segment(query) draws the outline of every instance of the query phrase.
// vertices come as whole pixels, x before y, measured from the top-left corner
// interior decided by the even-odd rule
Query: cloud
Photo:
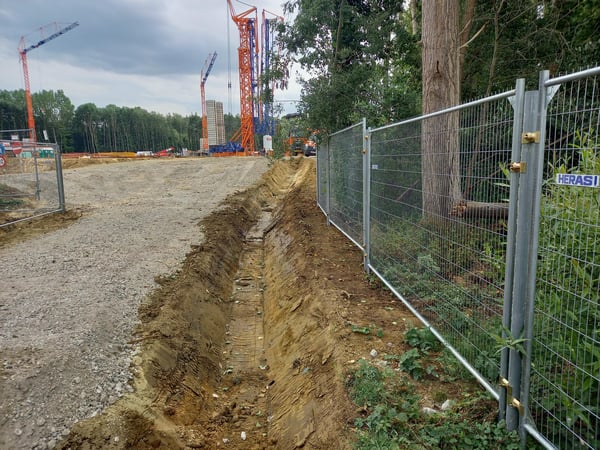
[[[122,106],[138,106],[163,113],[174,112],[182,114],[200,112],[199,86],[200,72],[209,53],[216,51],[218,56],[206,86],[207,97],[222,101],[227,109],[230,94],[227,86],[229,75],[233,84],[231,94],[234,114],[239,112],[237,49],[239,42],[238,30],[230,18],[226,0],[108,0],[98,1],[62,0],[22,0],[0,4],[0,59],[3,63],[0,89],[23,89],[22,75],[16,49],[23,34],[28,46],[41,38],[40,27],[57,20],[59,28],[78,20],[80,26],[32,51],[28,55],[32,91],[44,89],[62,89],[75,105],[92,102],[100,106],[112,103]],[[257,8],[276,12],[281,10],[278,0],[264,0]],[[290,92],[276,93],[276,98],[299,97],[299,88],[292,82]],[[246,5],[234,1],[234,7],[238,13],[248,9]],[[49,28],[44,36],[56,30]]]

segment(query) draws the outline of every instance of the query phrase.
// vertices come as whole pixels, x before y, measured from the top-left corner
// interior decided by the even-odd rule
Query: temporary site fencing
[[[15,139],[18,132],[27,130],[0,131],[0,227],[4,227],[20,221],[47,214],[65,210],[61,154],[57,144],[36,144]]]
[[[375,129],[367,129],[367,120],[328,136],[317,152],[317,201],[330,223],[337,227],[364,252],[365,268],[377,276],[428,327],[499,402],[499,415],[510,429],[518,429],[524,443],[529,434],[547,448],[600,449],[600,67],[551,79],[547,71],[541,73],[537,90],[527,90],[521,78],[511,91]]]

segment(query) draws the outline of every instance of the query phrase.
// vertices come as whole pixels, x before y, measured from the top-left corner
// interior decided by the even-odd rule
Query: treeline
[[[291,0],[285,3],[285,12],[293,16],[282,38],[285,55],[275,60],[281,74],[289,61],[294,60],[311,76],[303,81],[303,94],[298,109],[308,117],[307,127],[335,131],[357,122],[363,117],[369,117],[369,126],[379,126],[421,113],[422,76],[432,75],[422,72],[422,9],[425,2],[414,0],[399,1],[395,0]],[[539,70],[549,69],[552,75],[568,73],[600,63],[600,42],[598,31],[600,12],[597,0],[524,0],[520,1],[476,0],[453,0],[460,10],[458,33],[454,38],[459,45],[459,79],[451,80],[459,87],[462,100],[468,100],[513,88],[518,77],[528,80],[528,88],[536,89]],[[432,26],[439,30],[447,27],[446,17],[440,15]]]
[[[54,91],[43,90],[32,95],[37,138],[39,142],[55,142],[59,144],[63,152],[83,152],[88,153],[118,151],[155,151],[172,146],[194,150],[199,148],[202,130],[201,117],[196,114],[185,116],[174,114],[164,115],[137,107],[122,107],[110,104],[104,107],[98,107],[92,103],[82,104],[76,108],[62,90]],[[8,91],[3,89],[0,93],[0,130],[15,130],[27,128],[27,117],[24,90]],[[239,128],[240,122],[237,116],[225,115],[226,136],[230,137]]]

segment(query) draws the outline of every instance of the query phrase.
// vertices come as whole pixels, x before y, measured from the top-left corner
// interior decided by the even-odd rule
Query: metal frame
[[[365,271],[373,272],[393,293],[454,355],[499,403],[499,418],[506,421],[509,430],[519,430],[523,449],[530,435],[547,449],[557,448],[558,444],[538,430],[530,411],[533,344],[535,340],[536,289],[539,252],[540,217],[544,182],[546,133],[548,109],[552,99],[561,86],[566,83],[600,76],[600,67],[596,67],[550,80],[548,71],[541,71],[537,90],[525,92],[525,80],[517,80],[515,89],[444,110],[373,129],[366,127],[366,118],[359,124],[334,133],[330,137],[348,133],[356,127],[362,125],[363,139],[363,212],[362,244],[344,229],[344,224],[331,220],[330,197],[332,159],[328,147],[326,157],[318,160],[318,189],[327,184],[327,198],[319,191],[319,205],[330,222],[363,251]],[[440,115],[462,111],[505,98],[509,99],[513,107],[511,149],[511,167],[504,275],[504,286],[502,312],[503,337],[505,344],[500,354],[498,386],[485,377],[448,340],[396,285],[388,279],[372,259],[373,216],[374,183],[372,176],[374,169],[372,147],[376,133],[393,132],[395,127],[419,122]],[[600,106],[595,104],[592,108],[588,105],[576,113],[600,116]],[[583,94],[596,100],[598,88],[594,88]],[[327,164],[326,170],[320,170],[322,164]],[[322,198],[326,198],[327,205],[322,204]],[[584,445],[580,437],[577,445]],[[522,342],[522,347],[511,343]],[[321,176],[328,177],[325,184]],[[568,100],[578,103],[578,98]],[[578,436],[573,432],[573,440]]]

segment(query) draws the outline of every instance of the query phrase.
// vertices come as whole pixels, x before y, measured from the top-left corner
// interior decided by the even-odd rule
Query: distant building
[[[225,144],[225,131],[223,107],[223,103],[212,100],[206,100],[207,114],[208,136],[209,146]]]

